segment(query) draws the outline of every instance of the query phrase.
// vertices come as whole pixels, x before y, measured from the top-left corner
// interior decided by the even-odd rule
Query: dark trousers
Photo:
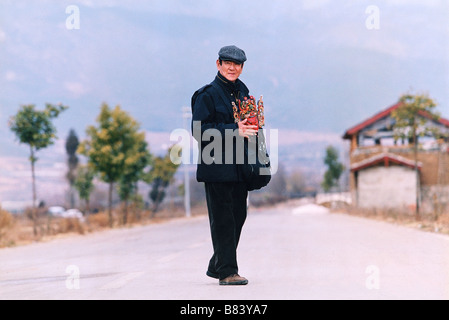
[[[209,216],[210,227],[214,253],[209,263],[208,272],[217,276],[221,279],[223,279],[233,274],[238,274],[237,255],[237,250],[242,228],[246,219],[247,213],[247,199],[248,193],[245,183],[235,182],[228,182],[226,183],[205,183],[206,197]]]

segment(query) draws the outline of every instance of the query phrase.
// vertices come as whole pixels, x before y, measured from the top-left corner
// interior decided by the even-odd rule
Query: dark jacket
[[[213,82],[196,91],[192,97],[191,105],[192,109],[192,133],[194,137],[198,142],[199,156],[197,170],[197,180],[200,182],[236,182],[243,181],[235,160],[237,152],[235,138],[233,143],[225,144],[226,135],[232,132],[234,135],[238,135],[238,126],[234,119],[232,105],[232,100],[238,105],[237,99],[243,100],[245,97],[249,97],[249,91],[245,84],[238,79],[233,83],[224,78],[219,72]],[[208,164],[202,161],[210,155],[212,158],[212,163]],[[212,148],[214,141],[216,146],[221,143],[221,153],[219,148]],[[232,161],[229,161],[229,152],[232,152],[233,157]],[[212,136],[209,133],[208,129],[215,129]],[[201,137],[198,136],[201,131]]]

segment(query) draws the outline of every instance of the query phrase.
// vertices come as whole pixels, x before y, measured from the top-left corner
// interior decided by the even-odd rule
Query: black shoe
[[[207,269],[206,275],[210,277],[215,279],[219,279],[219,274],[214,272],[212,272],[208,270]]]
[[[246,278],[242,277],[237,274],[233,274],[224,279],[219,281],[219,285],[244,285],[248,284],[248,280]]]

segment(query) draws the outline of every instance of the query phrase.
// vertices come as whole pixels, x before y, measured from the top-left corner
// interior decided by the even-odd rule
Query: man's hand
[[[239,135],[243,137],[248,138],[251,136],[255,136],[257,134],[258,130],[258,126],[254,125],[248,125],[247,123],[248,119],[245,119],[245,120],[238,122],[239,131]]]

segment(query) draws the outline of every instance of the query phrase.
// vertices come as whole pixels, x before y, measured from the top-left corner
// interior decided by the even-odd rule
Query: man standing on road
[[[196,91],[192,98],[192,127],[193,135],[199,144],[200,156],[197,169],[197,181],[205,183],[205,188],[212,240],[214,252],[209,264],[206,274],[213,278],[219,279],[219,285],[246,285],[249,281],[238,274],[237,253],[237,248],[242,228],[247,217],[247,201],[248,191],[235,160],[236,148],[236,141],[232,138],[232,145],[225,143],[225,138],[234,132],[238,130],[238,136],[245,138],[256,135],[259,126],[248,125],[246,119],[235,124],[232,103],[237,103],[249,97],[249,91],[245,84],[239,79],[243,69],[244,63],[247,59],[244,51],[236,46],[227,46],[220,49],[216,63],[218,72],[213,82]],[[214,154],[210,156],[212,161],[203,161],[205,148],[210,152],[208,145],[213,143],[222,145],[222,153],[214,149]],[[226,161],[230,156],[226,157],[226,153],[234,152],[231,157],[234,161]],[[200,131],[201,136],[197,136]]]

